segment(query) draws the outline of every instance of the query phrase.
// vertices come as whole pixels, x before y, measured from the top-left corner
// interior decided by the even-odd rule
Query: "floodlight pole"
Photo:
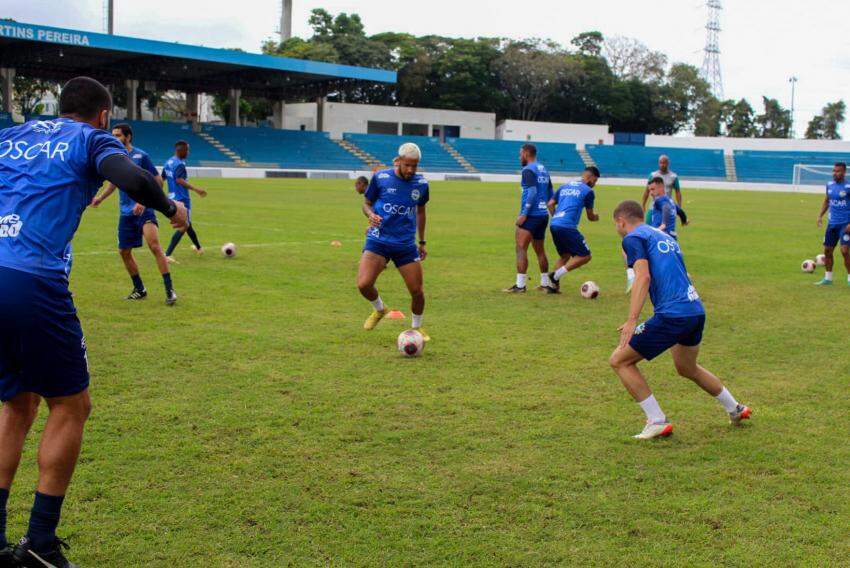
[[[108,0],[108,6],[107,8],[108,12],[108,29],[107,31],[109,35],[114,35],[115,31],[115,0]]]
[[[791,117],[790,138],[795,138],[795,133],[794,129],[795,121],[794,117],[795,109],[795,89],[798,79],[796,76],[792,76],[789,80],[791,84],[791,98],[790,111]]]
[[[292,0],[281,0],[280,24],[280,28],[279,32],[281,37],[282,42],[292,38]]]

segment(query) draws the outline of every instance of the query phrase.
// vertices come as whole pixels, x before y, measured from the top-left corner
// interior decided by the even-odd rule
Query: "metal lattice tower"
[[[711,87],[712,92],[718,99],[723,100],[724,96],[723,83],[720,60],[720,54],[719,37],[721,29],[720,22],[720,14],[722,10],[722,5],[721,0],[707,0],[706,5],[708,9],[708,20],[706,26],[706,41],[704,51],[704,58],[701,71],[704,79],[708,82]]]

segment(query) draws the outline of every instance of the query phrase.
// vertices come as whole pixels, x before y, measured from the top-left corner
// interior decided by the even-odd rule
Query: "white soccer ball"
[[[397,346],[400,353],[407,357],[415,357],[420,356],[424,348],[424,339],[421,333],[416,330],[410,329],[402,332],[398,337],[397,342]]]
[[[815,260],[807,259],[802,262],[801,266],[801,270],[806,273],[814,273],[816,266]]]
[[[584,283],[581,287],[580,292],[583,298],[591,300],[597,298],[600,292],[599,286],[593,281],[589,281]]]
[[[817,266],[824,266],[825,264],[825,258],[826,258],[824,254],[818,254],[816,257],[815,262]]]
[[[228,258],[232,258],[236,256],[237,247],[234,243],[225,243],[221,248],[221,253],[223,257]]]

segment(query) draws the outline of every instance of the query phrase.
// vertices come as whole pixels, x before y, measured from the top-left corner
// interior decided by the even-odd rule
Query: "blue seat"
[[[463,138],[450,138],[446,141],[469,161],[478,171],[486,173],[516,174],[520,173],[519,151],[524,142],[520,141],[494,140]],[[546,166],[551,174],[576,174],[584,169],[584,165],[574,143],[531,142],[538,148],[538,160]]]
[[[694,179],[726,179],[723,150],[651,147],[627,145],[587,145],[586,149],[597,165],[604,177],[646,177],[658,168],[658,157],[664,153],[670,158],[672,170],[683,177]]]
[[[839,161],[850,163],[850,154],[823,152],[763,151],[743,150],[735,150],[734,157],[738,180],[748,182],[779,183],[793,183],[793,175],[794,165],[799,164],[830,166]],[[832,175],[824,175],[824,184]]]
[[[398,153],[399,146],[406,142],[416,143],[422,151],[422,158],[420,165],[423,171],[450,172],[462,172],[466,171],[440,143],[438,138],[422,136],[399,136],[393,135],[345,133],[344,138],[385,164],[390,165]]]

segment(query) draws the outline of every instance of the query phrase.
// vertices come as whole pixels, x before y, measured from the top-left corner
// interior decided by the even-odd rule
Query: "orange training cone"
[[[398,310],[391,310],[387,317],[390,319],[399,319],[397,320],[405,319],[405,316],[402,312]]]

